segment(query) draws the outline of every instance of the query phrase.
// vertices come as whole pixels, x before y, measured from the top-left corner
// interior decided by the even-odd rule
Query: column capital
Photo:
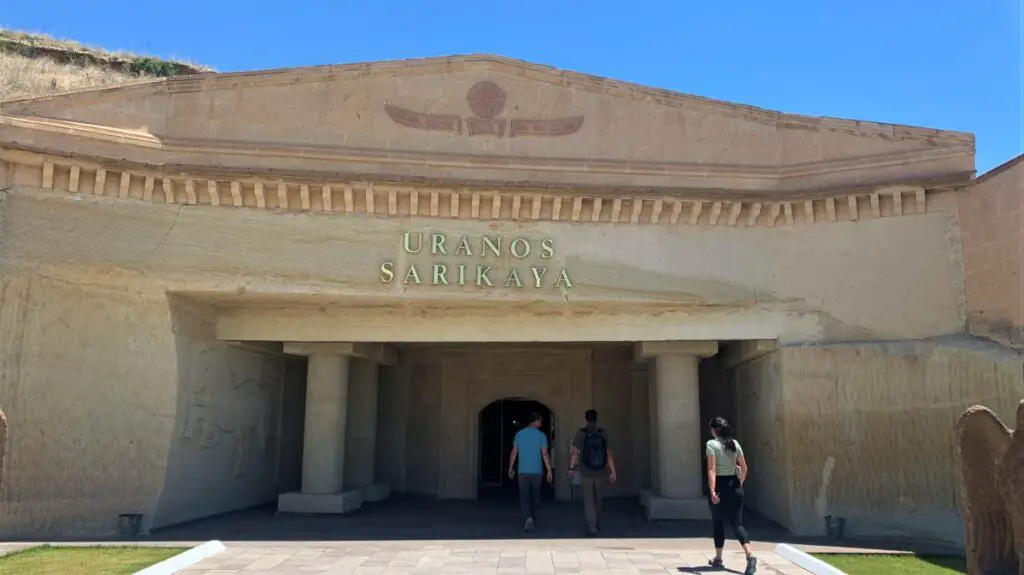
[[[718,341],[657,341],[655,342],[637,342],[634,347],[634,361],[641,361],[653,358],[659,355],[692,355],[702,358],[712,357],[718,353]]]
[[[397,351],[395,347],[387,344],[348,342],[284,342],[283,349],[284,354],[307,356],[318,355],[343,355],[371,361],[383,365],[395,365],[397,361]]]

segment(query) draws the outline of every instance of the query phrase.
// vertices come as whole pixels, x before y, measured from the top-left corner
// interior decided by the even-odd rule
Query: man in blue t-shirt
[[[515,463],[518,456],[519,461],[518,470],[519,475],[518,484],[521,510],[525,520],[524,532],[533,532],[539,502],[542,473],[546,470],[546,478],[549,483],[554,479],[550,460],[547,436],[539,429],[543,419],[537,414],[530,414],[530,423],[516,434],[510,456],[508,474],[511,479],[516,473]]]

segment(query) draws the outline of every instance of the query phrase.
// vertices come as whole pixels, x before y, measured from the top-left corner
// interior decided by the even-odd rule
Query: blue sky
[[[0,0],[0,26],[49,34],[101,47],[185,59],[227,71],[486,52],[648,85],[782,111],[896,123],[972,132],[977,136],[977,169],[982,173],[1024,151],[1024,117],[1022,93],[1022,0],[770,0],[652,0],[635,2],[521,1],[515,3],[395,0],[380,3],[315,0],[276,1],[180,0],[173,2],[90,0]]]

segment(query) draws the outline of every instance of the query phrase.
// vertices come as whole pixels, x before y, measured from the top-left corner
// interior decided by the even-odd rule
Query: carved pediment
[[[936,177],[973,170],[973,137],[969,134],[842,120],[794,116],[583,75],[492,56],[472,56],[173,78],[124,86],[0,104],[0,116],[20,120],[0,123],[0,148],[13,145],[47,152],[115,158],[142,164],[206,167],[239,171],[259,169],[282,173],[332,173],[379,179],[411,179],[639,189],[720,189],[750,191],[812,191],[820,188]]]

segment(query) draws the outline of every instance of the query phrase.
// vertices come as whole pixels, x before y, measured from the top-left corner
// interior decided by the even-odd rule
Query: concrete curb
[[[175,556],[137,572],[133,575],[172,575],[207,558],[216,555],[227,548],[218,540],[211,540],[181,553]]]
[[[847,575],[846,573],[828,564],[823,561],[803,552],[788,544],[778,544],[774,550],[776,554],[815,575]]]

